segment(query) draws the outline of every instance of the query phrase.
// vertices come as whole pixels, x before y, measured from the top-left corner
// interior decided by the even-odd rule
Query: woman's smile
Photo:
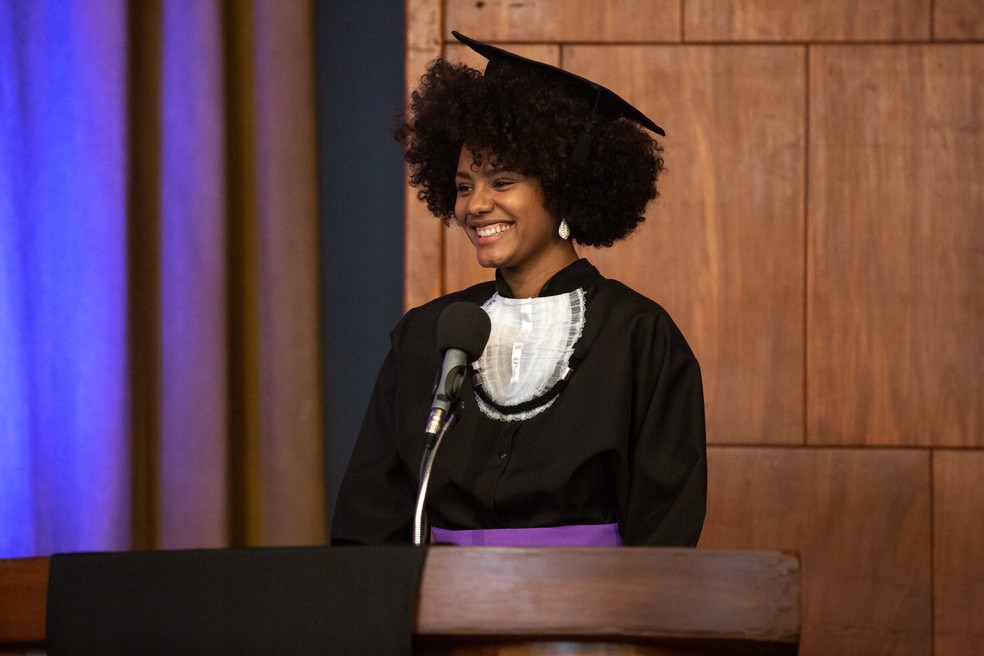
[[[491,237],[509,230],[512,226],[512,224],[506,223],[496,223],[491,225],[475,227],[475,230],[480,238],[484,238]]]

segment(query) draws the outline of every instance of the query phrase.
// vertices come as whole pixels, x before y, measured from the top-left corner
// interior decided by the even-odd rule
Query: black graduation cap
[[[665,131],[636,108],[609,89],[575,74],[542,62],[535,61],[465,36],[453,30],[452,35],[458,40],[489,60],[485,74],[495,77],[498,63],[506,61],[522,65],[564,80],[591,102],[596,110],[608,116],[626,118],[659,135],[665,136]]]

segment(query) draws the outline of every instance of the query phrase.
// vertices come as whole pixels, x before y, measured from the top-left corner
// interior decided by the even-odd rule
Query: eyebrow
[[[490,166],[486,172],[490,175],[494,175],[503,173],[507,173],[517,175],[523,175],[516,171],[502,166]],[[472,171],[458,170],[455,175],[455,177],[472,178],[473,176]]]

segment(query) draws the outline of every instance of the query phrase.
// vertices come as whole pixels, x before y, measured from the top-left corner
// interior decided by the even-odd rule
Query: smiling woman
[[[335,544],[409,542],[429,410],[433,375],[442,362],[433,347],[443,309],[460,300],[482,306],[491,322],[490,340],[463,383],[455,427],[429,472],[427,513],[433,541],[442,543],[529,546],[649,545],[695,545],[705,515],[706,475],[703,397],[699,367],[682,334],[660,305],[605,277],[575,252],[573,242],[607,247],[636,229],[656,191],[655,182],[663,166],[660,148],[649,132],[663,134],[662,129],[611,91],[575,75],[454,33],[457,38],[490,60],[485,73],[436,59],[413,94],[410,115],[396,134],[405,147],[411,183],[433,214],[466,230],[480,265],[496,269],[496,279],[443,297],[407,312],[391,335],[391,351],[381,371],[336,505],[332,534]]]

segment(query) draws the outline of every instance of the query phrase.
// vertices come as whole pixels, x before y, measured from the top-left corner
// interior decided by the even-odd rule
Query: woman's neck
[[[540,262],[535,266],[524,270],[506,269],[500,269],[503,279],[508,285],[515,298],[529,298],[536,297],[545,284],[557,273],[578,260],[578,255],[571,244],[566,244],[569,248],[561,249],[555,256]]]

